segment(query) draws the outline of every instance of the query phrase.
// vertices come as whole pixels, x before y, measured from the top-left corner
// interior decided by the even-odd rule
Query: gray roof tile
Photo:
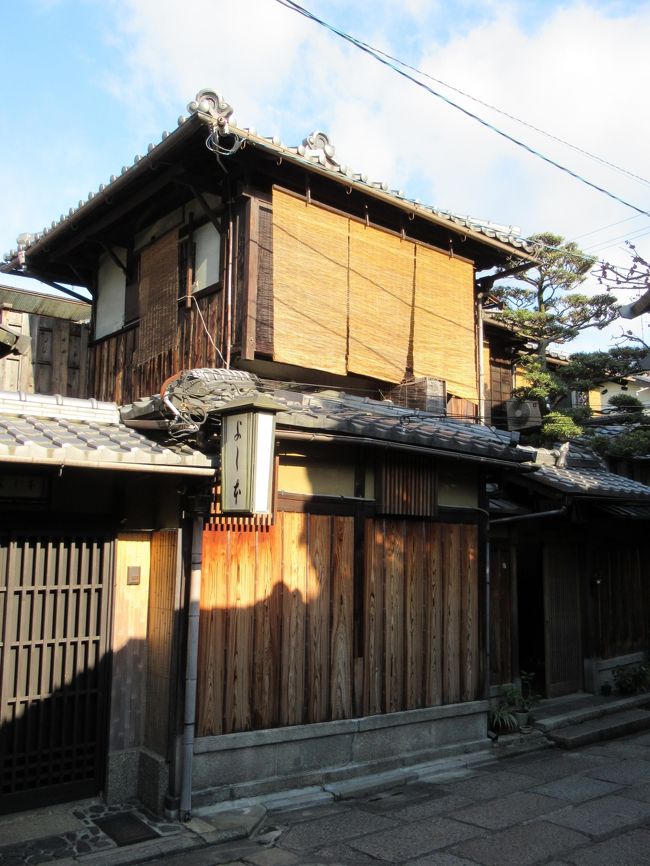
[[[39,395],[21,395],[21,399],[17,401],[14,393],[0,392],[0,463],[7,461],[40,464],[48,463],[114,469],[139,467],[144,471],[150,470],[175,472],[182,471],[188,474],[205,474],[211,470],[211,460],[200,452],[185,448],[180,452],[163,446],[121,423],[116,405],[63,398],[57,400],[45,400]],[[60,411],[65,417],[55,417]]]
[[[531,477],[534,483],[543,485],[571,495],[601,496],[608,497],[634,499],[650,499],[650,487],[623,476],[602,470],[588,469],[572,469],[549,466],[541,466]]]
[[[521,463],[530,461],[532,452],[517,446],[518,434],[438,416],[418,410],[399,407],[390,402],[358,397],[342,391],[298,391],[298,387],[253,377],[230,381],[223,371],[188,370],[169,388],[171,394],[180,382],[177,397],[180,406],[183,386],[191,387],[194,377],[206,383],[207,394],[201,407],[206,411],[216,413],[235,398],[266,396],[284,408],[276,415],[278,428],[326,432],[410,445],[416,447],[487,459]],[[123,408],[123,418],[140,417],[156,414],[171,418],[161,399],[153,396],[150,402]]]

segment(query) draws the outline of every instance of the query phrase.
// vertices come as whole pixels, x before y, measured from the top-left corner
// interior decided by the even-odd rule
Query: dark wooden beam
[[[61,259],[87,240],[98,240],[99,233],[141,204],[149,199],[165,186],[172,182],[182,169],[180,165],[174,165],[155,178],[153,182],[149,184],[139,192],[131,196],[119,205],[112,205],[110,198],[110,188],[99,194],[105,197],[106,204],[109,209],[103,217],[93,221],[87,230],[80,230],[70,227],[74,234],[68,242],[56,247],[56,259]]]

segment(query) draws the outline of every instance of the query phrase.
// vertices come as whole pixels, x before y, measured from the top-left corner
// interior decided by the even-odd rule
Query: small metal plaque
[[[128,566],[127,569],[127,585],[139,585],[141,576],[141,566]]]

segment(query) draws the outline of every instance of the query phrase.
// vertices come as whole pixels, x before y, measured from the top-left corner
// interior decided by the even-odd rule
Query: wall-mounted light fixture
[[[224,513],[251,514],[270,514],[273,509],[273,472],[275,425],[275,414],[286,408],[261,394],[253,398],[244,398],[230,402],[221,409],[222,421],[221,446],[221,508]]]

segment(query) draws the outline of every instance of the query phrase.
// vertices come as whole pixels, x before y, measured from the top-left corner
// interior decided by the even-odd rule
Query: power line
[[[604,231],[609,228],[612,228],[623,223],[639,218],[639,215],[634,215],[614,222],[587,232],[581,234],[573,237],[571,240],[576,241],[580,239],[597,233],[601,231]]]
[[[637,206],[589,180],[511,135],[500,129],[478,115],[470,111],[436,90],[399,68],[379,51],[319,18],[292,0],[275,0],[280,4],[318,24],[366,53],[382,64],[467,116],[519,147],[577,180],[640,214],[650,217],[650,211],[644,209]]]
[[[539,127],[512,114],[502,109],[436,77],[380,49],[369,45],[356,37],[349,37],[356,43],[395,63],[460,95],[523,126],[571,149],[601,164],[642,183],[650,186],[650,180],[639,175]]]

